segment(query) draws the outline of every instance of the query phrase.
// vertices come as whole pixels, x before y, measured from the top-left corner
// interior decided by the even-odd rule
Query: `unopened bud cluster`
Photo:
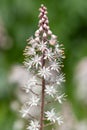
[[[35,40],[38,41],[39,41],[41,37],[45,38],[46,39],[49,37],[51,37],[50,44],[55,44],[57,39],[57,36],[53,35],[51,29],[50,31],[49,22],[47,15],[48,11],[47,13],[47,8],[43,5],[40,6],[42,7],[38,10],[40,11],[39,17],[40,21],[39,19],[39,26],[38,24],[39,29],[35,32],[35,38],[36,36]]]
[[[28,44],[25,49],[24,51],[25,59],[24,64],[28,71],[32,73],[31,77],[29,80],[29,81],[23,88],[25,91],[25,93],[30,95],[30,99],[26,99],[26,101],[21,111],[22,115],[22,117],[26,117],[29,118],[30,122],[29,126],[26,128],[29,130],[45,130],[45,127],[49,125],[54,125],[52,124],[57,123],[60,125],[63,123],[62,118],[57,112],[56,114],[56,110],[55,108],[51,106],[51,108],[47,109],[47,105],[51,104],[51,100],[53,103],[54,101],[60,103],[58,104],[62,104],[62,103],[65,98],[65,94],[61,94],[59,91],[59,89],[61,85],[62,82],[65,82],[64,74],[61,73],[62,61],[62,60],[64,57],[64,52],[63,50],[57,41],[57,36],[53,34],[51,30],[50,30],[48,17],[47,16],[47,8],[43,5],[42,4],[39,10],[40,11],[39,18],[39,22],[38,29],[35,33],[34,37],[32,37],[27,40]],[[32,110],[39,110],[38,115],[36,115],[29,112]],[[49,124],[45,124],[45,120],[48,120]]]

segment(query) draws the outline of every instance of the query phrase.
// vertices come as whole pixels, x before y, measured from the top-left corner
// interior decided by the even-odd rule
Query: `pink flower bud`
[[[52,31],[50,30],[48,30],[48,35],[52,35]]]
[[[42,22],[42,20],[40,20],[39,23],[40,25]]]
[[[44,38],[48,36],[47,35],[44,31],[43,36]]]
[[[55,45],[56,44],[56,40],[54,39],[52,39],[49,41],[50,45]]]
[[[35,33],[39,34],[39,30],[38,29]]]
[[[41,12],[38,17],[40,17],[38,18],[42,17],[43,14]]]
[[[46,20],[43,18],[40,20],[43,22]]]
[[[39,29],[40,32],[44,30],[43,29],[41,25]]]
[[[42,16],[46,19],[47,19],[47,16],[46,15]]]
[[[42,5],[41,3],[41,7],[44,7],[43,3]]]
[[[44,14],[47,14],[49,12],[45,11]]]
[[[37,37],[36,36],[35,41],[39,42],[39,37]]]
[[[47,29],[47,25],[45,24],[44,23],[44,28]]]
[[[50,22],[47,20],[44,22],[48,24]]]
[[[50,36],[54,39],[57,39],[57,36],[55,35]]]
[[[47,30],[49,30],[49,26],[47,26]]]

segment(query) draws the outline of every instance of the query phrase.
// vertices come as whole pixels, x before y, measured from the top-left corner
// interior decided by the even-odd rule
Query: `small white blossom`
[[[35,86],[37,82],[37,80],[35,76],[32,76],[34,77],[30,78],[23,88],[26,92],[27,93],[29,93],[33,86]]]
[[[62,116],[58,116],[58,114],[56,113],[54,108],[50,111],[45,112],[47,120],[52,121],[50,122],[56,123],[56,122],[60,125],[63,123]]]
[[[31,106],[29,107],[36,106],[37,106],[39,102],[40,98],[39,99],[36,95],[32,95],[32,96],[27,103],[29,105]]]
[[[35,49],[32,47],[27,47],[25,51],[25,55],[27,56],[34,55],[36,54]]]
[[[26,92],[27,93],[31,92],[29,91],[33,89],[31,88],[34,87],[36,85],[37,81],[36,77],[34,76],[32,76],[24,86],[23,88]]]
[[[34,76],[32,76],[28,81],[28,85],[32,86],[36,85],[37,81],[36,77]]]
[[[52,69],[50,70],[54,70],[58,72],[59,72],[60,68],[60,64],[55,61],[53,63],[52,61],[50,68]]]
[[[32,60],[28,60],[24,62],[25,67],[29,70],[30,69],[32,68],[33,64]]]
[[[43,40],[38,46],[39,50],[43,52],[45,50],[47,50],[46,44],[48,43],[46,41],[44,44]]]
[[[54,95],[55,95],[57,91],[56,92],[55,86],[51,86],[47,85],[45,90],[46,94],[50,95],[50,96],[54,97]]]
[[[64,74],[59,74],[61,75],[57,76],[56,81],[56,82],[59,86],[62,82],[65,82],[65,79]]]
[[[37,55],[36,54],[34,58],[32,58],[33,65],[37,66],[36,67],[36,70],[40,64],[41,66],[41,57],[40,57]]]
[[[50,38],[49,42],[51,45],[55,45],[57,42],[57,37],[55,35],[51,35],[51,40]]]
[[[29,130],[39,130],[40,126],[39,121],[36,120],[34,121],[31,120],[30,125],[26,128]]]
[[[28,44],[30,45],[31,43],[31,46],[34,42],[35,44],[35,41],[32,36],[31,37],[27,39]]]
[[[56,43],[54,52],[57,59],[61,60],[61,58],[64,59],[65,58],[63,49],[61,49],[59,44],[57,44]]]
[[[22,88],[27,92],[25,93],[29,93],[31,88],[30,84],[29,83],[25,84],[26,85]]]
[[[58,116],[56,120],[59,125],[63,124],[63,120],[62,116],[59,116],[59,118]]]
[[[45,78],[43,79],[49,78],[49,76],[51,76],[50,70],[48,66],[48,68],[42,67],[44,68],[40,68],[39,72],[38,70],[38,75],[40,75],[40,76]]]
[[[50,111],[45,112],[47,120],[52,121],[54,124],[56,121],[57,117],[55,111],[54,112],[55,109],[54,108]]]
[[[22,118],[26,117],[27,115],[28,117],[29,109],[25,104],[20,111],[21,114],[22,112]]]
[[[45,52],[45,56],[44,59],[49,59],[47,60],[52,61],[53,57],[54,59],[54,53],[53,55],[52,50],[48,50]]]
[[[56,101],[57,99],[60,104],[62,104],[65,99],[66,95],[64,94],[66,93],[62,94],[61,95],[56,97]]]
[[[55,52],[53,52],[58,54],[60,49],[59,46],[60,48],[59,44],[56,44],[55,47]]]

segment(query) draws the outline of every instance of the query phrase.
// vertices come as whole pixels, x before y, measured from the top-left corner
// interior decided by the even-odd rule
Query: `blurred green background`
[[[9,84],[9,82],[8,82],[11,69],[14,65],[19,64],[21,65],[24,59],[23,55],[23,51],[26,45],[26,39],[34,34],[34,33],[37,28],[38,21],[38,17],[37,17],[39,13],[38,9],[42,3],[48,8],[48,15],[50,23],[51,31],[52,29],[53,33],[57,35],[60,42],[60,43],[64,44],[66,58],[64,61],[64,66],[63,70],[66,75],[65,91],[68,96],[67,98],[67,102],[71,103],[71,108],[73,112],[75,115],[76,120],[79,122],[87,119],[87,105],[84,100],[77,100],[76,96],[75,95],[76,87],[77,87],[75,83],[74,82],[74,77],[76,76],[76,72],[75,72],[77,64],[85,57],[87,57],[87,0],[42,0],[44,1],[38,0],[0,0],[0,130],[20,130],[20,126],[19,129],[13,128],[14,122],[19,119],[18,118],[18,114],[11,109],[11,105],[10,105],[12,101],[17,100],[16,94],[14,92],[17,86],[17,84]],[[85,78],[87,79],[87,74]],[[86,129],[82,130],[87,130],[87,126]]]

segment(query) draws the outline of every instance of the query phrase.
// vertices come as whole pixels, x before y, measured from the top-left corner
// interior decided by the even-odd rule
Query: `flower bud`
[[[44,7],[43,3],[42,5],[41,3],[41,7]]]
[[[44,23],[44,28],[47,29],[47,25],[45,24]]]
[[[47,30],[49,30],[49,26],[47,26]]]
[[[55,35],[50,36],[54,39],[57,39],[57,36]]]
[[[47,16],[46,15],[42,16],[46,19],[47,19]]]
[[[48,36],[47,35],[44,31],[43,36],[44,38]]]
[[[42,32],[43,30],[42,26],[40,26],[39,31]]]
[[[52,39],[49,41],[50,45],[55,45],[56,44],[56,40],[54,39]]]
[[[36,36],[35,41],[39,42],[39,37],[37,37]]]
[[[43,18],[42,17],[41,22],[44,22],[46,20]]]
[[[41,11],[43,14],[44,10],[41,8],[38,10]]]
[[[44,10],[48,10],[47,9],[44,5],[43,8]]]
[[[44,14],[47,14],[49,12],[45,11]]]
[[[35,33],[39,34],[39,30],[38,29]]]
[[[43,14],[41,12],[38,17],[40,17],[38,18],[42,17]]]
[[[50,30],[48,30],[48,35],[52,35],[52,31]]]
[[[47,24],[50,22],[47,20],[44,22]]]

